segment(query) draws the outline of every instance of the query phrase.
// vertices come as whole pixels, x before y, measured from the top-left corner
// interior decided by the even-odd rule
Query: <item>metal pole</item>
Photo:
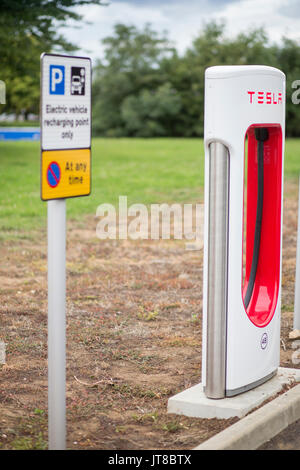
[[[66,445],[66,385],[66,306],[66,270],[65,266],[66,262],[66,203],[65,199],[48,201],[48,416],[49,450],[64,450]]]
[[[226,380],[226,338],[227,304],[228,236],[228,215],[229,193],[229,153],[227,148],[223,144],[216,142],[209,145],[209,162],[210,168],[209,175],[209,220],[208,253],[208,285],[207,308],[206,382],[205,393],[208,398],[222,398],[225,396]]]
[[[296,264],[295,287],[294,308],[294,322],[293,326],[294,330],[300,329],[300,178],[299,176],[298,195],[298,220],[297,237],[297,241]]]

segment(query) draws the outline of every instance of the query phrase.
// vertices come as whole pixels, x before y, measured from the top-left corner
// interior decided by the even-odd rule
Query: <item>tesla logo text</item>
[[[282,93],[278,92],[255,91],[248,90],[250,91],[247,91],[249,99],[249,103],[252,104],[282,104]]]

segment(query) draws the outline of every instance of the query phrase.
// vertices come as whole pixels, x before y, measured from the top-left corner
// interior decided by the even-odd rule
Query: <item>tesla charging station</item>
[[[235,416],[242,417],[278,393],[284,385],[300,379],[299,370],[279,367],[280,348],[281,268],[283,187],[283,167],[285,124],[285,76],[280,70],[265,66],[216,66],[207,69],[205,75],[205,126],[204,131],[205,167],[203,297],[202,381],[168,399],[168,413],[181,414],[194,417],[227,419]]]
[[[276,374],[279,364],[280,342],[281,266],[283,167],[285,124],[285,75],[280,70],[265,66],[215,66],[207,69],[205,75],[205,128],[204,133],[205,155],[205,207],[204,252],[202,384],[206,397],[215,399],[233,396],[260,385]]]

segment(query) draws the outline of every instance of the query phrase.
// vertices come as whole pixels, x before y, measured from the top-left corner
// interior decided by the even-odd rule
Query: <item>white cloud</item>
[[[223,14],[216,14],[215,17],[218,18],[222,17],[226,20],[229,32],[233,35],[241,31],[246,31],[250,28],[264,27],[269,36],[271,42],[279,42],[284,35],[296,40],[300,40],[300,17],[295,16],[292,18],[282,14],[283,11],[288,12],[291,1],[289,0],[243,0],[241,3],[228,5]]]
[[[91,6],[89,7],[80,7],[77,11],[84,16],[84,20],[91,23],[83,25],[79,28],[73,28],[69,27],[64,29],[64,33],[68,40],[80,47],[80,53],[86,54],[88,51],[93,59],[103,57],[104,48],[100,41],[106,37],[112,34],[114,24],[119,23],[132,24],[138,27],[142,26],[147,22],[151,22],[157,30],[167,29],[168,22],[163,13],[159,8],[137,8],[133,5],[116,2],[106,7]]]
[[[227,24],[227,34],[233,36],[240,32],[263,26],[269,35],[271,41],[279,41],[283,35],[300,40],[300,15],[292,15],[288,13],[295,7],[295,0],[191,0],[187,1],[177,0],[111,0],[110,5],[106,7],[92,6],[79,7],[78,11],[83,15],[85,20],[92,23],[88,25],[83,25],[79,28],[65,28],[64,33],[68,39],[78,45],[80,49],[79,54],[88,54],[94,59],[103,57],[104,48],[100,40],[112,34],[114,24],[119,23],[134,25],[139,28],[144,26],[147,22],[151,23],[152,28],[158,31],[168,30],[169,38],[173,41],[179,52],[183,52],[197,35],[205,22],[215,19],[224,19]]]

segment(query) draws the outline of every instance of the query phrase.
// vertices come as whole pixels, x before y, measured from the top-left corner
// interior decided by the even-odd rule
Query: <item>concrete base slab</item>
[[[191,417],[202,418],[209,418],[228,419],[234,417],[243,417],[252,410],[262,404],[268,399],[273,397],[282,390],[285,385],[289,385],[296,382],[300,382],[300,369],[282,368],[278,368],[277,374],[267,382],[259,386],[254,389],[233,397],[215,400],[216,399],[209,399],[204,395],[202,384],[198,384],[172,397],[168,401],[168,413],[172,413]]]

